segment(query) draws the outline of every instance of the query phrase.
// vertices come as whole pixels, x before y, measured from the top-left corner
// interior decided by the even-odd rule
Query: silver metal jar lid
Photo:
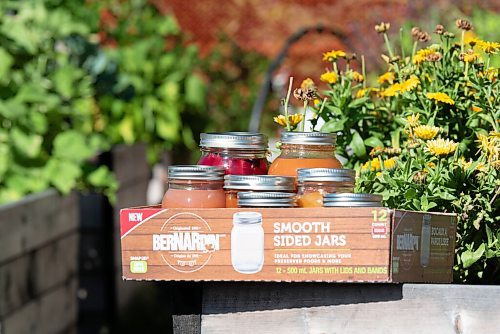
[[[333,133],[311,132],[281,132],[281,144],[316,145],[335,145],[337,136]]]
[[[262,214],[257,212],[247,212],[243,211],[241,212],[236,212],[233,216],[233,223],[234,225],[239,224],[261,224],[262,222]]]
[[[225,172],[225,168],[220,166],[214,166],[192,165],[174,165],[168,167],[168,179],[171,180],[179,179],[184,180],[205,180],[222,181],[224,177]]]
[[[356,174],[354,170],[350,169],[322,168],[302,168],[297,170],[298,182],[311,181],[348,182],[354,183]]]
[[[370,194],[354,193],[329,193],[324,195],[323,200],[323,206],[328,207],[378,207],[382,206],[381,202],[383,197],[379,195]]]
[[[264,191],[293,191],[295,186],[295,179],[292,177],[281,176],[265,175],[226,175],[225,177],[224,188],[227,189],[245,190]]]
[[[273,192],[238,192],[238,206],[241,207],[293,207],[295,204],[295,193]]]
[[[222,132],[220,133],[201,133],[200,138],[200,146],[203,147],[227,148],[244,149],[261,149],[266,150],[268,146],[268,138],[264,134],[255,132]]]

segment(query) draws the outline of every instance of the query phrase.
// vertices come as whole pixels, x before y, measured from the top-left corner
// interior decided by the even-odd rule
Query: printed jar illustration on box
[[[233,268],[238,272],[244,274],[253,274],[261,271],[264,261],[264,231],[262,225],[262,215],[257,212],[238,212],[233,215],[233,227],[231,233],[231,260]]]

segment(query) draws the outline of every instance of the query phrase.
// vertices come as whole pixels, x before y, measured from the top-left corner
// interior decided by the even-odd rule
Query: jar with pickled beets
[[[298,182],[297,205],[300,207],[323,207],[323,196],[328,193],[351,193],[354,191],[355,183],[355,171],[350,169],[311,168],[309,169],[298,169]]]
[[[265,175],[225,175],[224,187],[226,195],[226,208],[238,208],[238,201],[237,196],[239,192],[284,192],[293,193],[295,189],[295,179],[292,177]]]
[[[225,208],[225,194],[223,188],[223,179],[225,171],[223,167],[214,166],[184,165],[168,166],[168,188],[163,198],[162,203],[162,208]]]
[[[340,162],[335,156],[336,135],[331,133],[309,132],[282,132],[281,137],[281,153],[272,163],[267,174],[272,175],[290,176],[297,177],[297,169],[304,168],[343,168]]]
[[[202,133],[200,143],[202,155],[198,163],[199,165],[218,166],[224,166],[226,174],[243,175],[260,175],[267,174],[268,167],[267,154],[267,148],[268,140],[266,136],[260,133],[246,132],[227,132],[225,133]]]

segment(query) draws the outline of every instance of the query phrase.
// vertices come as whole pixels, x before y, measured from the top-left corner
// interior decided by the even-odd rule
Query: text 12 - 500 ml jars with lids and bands
[[[238,212],[233,215],[233,227],[231,233],[231,260],[233,268],[239,273],[250,274],[258,272],[261,270],[264,262],[264,231],[262,225],[262,215],[257,212]]]
[[[254,207],[267,208],[287,208],[295,206],[295,193],[273,192],[239,192],[238,195],[238,206],[246,208]]]
[[[298,169],[298,182],[297,205],[300,207],[323,207],[323,195],[327,193],[351,193],[354,191],[355,183],[355,171],[350,169],[316,168],[308,168],[304,169]]]
[[[343,168],[340,162],[335,156],[336,135],[331,133],[309,132],[282,132],[281,137],[281,153],[272,163],[269,169],[269,175],[297,176],[297,169],[302,168]]]
[[[382,196],[378,195],[358,193],[334,193],[330,194],[325,194],[323,199],[324,207],[382,207]]]
[[[250,191],[257,192],[286,192],[293,193],[295,186],[295,179],[292,177],[265,175],[225,175],[224,187],[226,194],[226,207],[231,208],[237,208],[238,206],[237,194],[240,192],[246,192]]]
[[[167,208],[225,208],[225,194],[223,188],[224,167],[214,166],[183,165],[168,166],[168,188],[163,198],[162,207]]]
[[[267,174],[268,166],[267,156],[268,148],[268,140],[266,136],[260,133],[248,132],[227,132],[223,133],[201,133],[200,146],[202,155],[198,163],[199,165],[218,166],[222,166],[226,169],[226,174],[249,175],[260,175]]]

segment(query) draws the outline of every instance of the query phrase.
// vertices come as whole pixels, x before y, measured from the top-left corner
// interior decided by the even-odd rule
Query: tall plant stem
[[[412,57],[415,55],[417,46],[417,41],[415,41],[413,45],[412,52]]]
[[[308,104],[308,100],[305,100],[303,106],[303,114],[301,127],[301,131],[304,132],[306,119],[306,113]]]
[[[392,58],[394,57],[391,44],[390,43],[390,42],[386,33],[382,34],[384,35],[384,40],[390,57]]]
[[[461,53],[465,52],[464,51],[464,44],[465,34],[465,30],[462,30],[461,35]]]
[[[363,88],[366,88],[366,76],[365,59],[363,54],[361,57],[362,73],[364,79],[363,82]]]
[[[401,51],[402,59],[405,59],[405,53],[403,45],[403,28],[400,28],[399,32],[400,34],[400,39]]]
[[[288,89],[284,107],[286,124],[287,131],[291,131],[291,129],[289,121],[289,116],[288,109],[293,82],[293,77],[291,77],[290,76]]]

